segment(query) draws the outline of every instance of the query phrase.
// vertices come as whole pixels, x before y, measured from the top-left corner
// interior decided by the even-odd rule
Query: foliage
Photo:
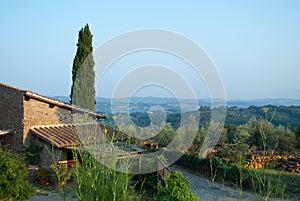
[[[225,126],[226,130],[227,128],[227,133],[225,142],[229,144],[235,144],[237,142],[238,138],[238,134],[237,130],[238,126],[236,125],[231,125],[233,124]]]
[[[283,152],[290,153],[294,151],[296,145],[295,140],[295,135],[291,130],[286,128],[282,126],[280,126],[274,130],[274,134],[277,138],[278,144],[277,146],[279,151]]]
[[[300,147],[300,129],[295,126],[300,125],[300,106],[275,106],[269,105],[264,107],[252,106],[244,108],[231,107],[227,108],[226,120],[224,129],[218,143],[227,142],[225,143],[235,144],[238,139],[238,135],[237,128],[244,130],[249,133],[249,137],[245,142],[250,146],[254,145],[259,147],[263,147],[263,139],[260,130],[267,134],[266,138],[268,138],[267,149],[280,151],[281,152],[293,152],[295,147]],[[202,146],[208,127],[210,120],[211,109],[207,107],[202,107],[199,109],[200,115],[199,123],[200,122],[198,133],[193,144],[188,151],[191,154],[197,154]],[[161,135],[157,135],[155,138],[156,141],[163,141],[159,144],[166,145],[174,136],[178,136],[184,132],[179,126],[181,118],[181,113],[168,113],[166,125],[170,124],[174,130],[168,127],[169,136],[166,136],[166,129],[161,132]],[[150,122],[148,113],[136,112],[131,114],[132,120],[139,126],[147,126]],[[197,113],[190,112],[192,115]]]
[[[165,188],[160,185],[158,187],[158,194],[154,197],[153,201],[171,201],[169,200],[176,201],[196,201],[198,200],[195,194],[191,193],[190,188],[190,182],[184,178],[180,172],[177,171],[168,175],[167,175],[165,179],[166,184]]]
[[[52,170],[53,170],[59,175],[55,175],[60,177],[58,178],[60,179],[56,178],[58,182],[60,182],[61,185],[63,185],[70,180],[73,172],[72,168],[68,167],[68,165],[66,165],[52,164],[51,166]]]
[[[300,126],[297,126],[295,129],[295,133],[296,143],[296,147],[299,148],[300,148]]]
[[[145,127],[150,125],[151,121],[149,117],[148,113],[140,112],[132,112],[134,113],[130,113],[130,116],[134,124],[140,127]]]
[[[220,155],[221,153],[222,158],[228,163],[235,164],[244,165],[246,161],[246,155],[248,151],[249,145],[245,143],[249,136],[249,134],[246,130],[241,127],[236,127],[235,129],[231,129],[228,134],[229,138],[227,136],[227,141],[231,141],[235,144],[224,144],[225,148],[222,149]]]
[[[95,93],[94,85],[95,81],[95,76],[94,65],[95,65],[92,52],[93,52],[92,41],[92,35],[89,29],[88,23],[79,31],[77,47],[77,51],[73,62],[72,73],[72,77],[71,98],[71,103],[81,107],[95,111],[96,110]]]
[[[247,143],[251,146],[253,145],[258,146],[265,149],[266,150],[277,150],[283,152],[290,152],[294,150],[295,146],[295,134],[288,129],[282,126],[275,127],[273,124],[268,121],[264,119],[258,120],[254,118],[252,118],[247,124],[243,126],[243,129],[246,129],[249,134],[249,139],[248,137]]]
[[[47,148],[48,153],[50,154],[52,158],[52,162],[53,162],[50,166],[50,168],[54,171],[54,175],[56,180],[55,182],[57,182],[59,191],[64,201],[65,199],[66,201],[66,194],[63,183],[66,181],[67,181],[68,178],[65,177],[64,173],[58,163],[61,157],[61,153],[63,153],[60,151],[58,156],[55,155],[55,153],[54,146],[51,146],[51,150],[50,150]],[[67,174],[70,171],[66,171]]]
[[[300,106],[280,106],[268,105],[266,106],[251,106],[247,108],[227,107],[225,125],[243,125],[250,121],[251,118],[260,119],[265,119],[265,114],[262,108],[269,108],[269,114],[268,118],[271,118],[273,113],[276,111],[276,115],[273,118],[271,122],[276,127],[280,125],[293,130],[300,125]],[[201,106],[199,110],[200,114],[200,122],[204,125],[210,122],[211,118],[211,108]],[[167,121],[169,124],[170,122],[174,129],[179,128],[181,117],[181,113],[173,113],[168,114]],[[143,116],[140,113],[139,116]],[[144,114],[147,115],[147,113]]]
[[[25,155],[25,160],[28,165],[38,165],[40,161],[40,154],[43,148],[43,147],[36,145],[32,144],[26,147],[23,147],[23,150],[22,151]]]
[[[26,179],[28,175],[28,172],[25,166],[21,164],[20,157],[19,159],[18,155],[3,151],[0,147],[0,200],[6,201],[7,200],[25,200],[29,198],[33,195],[34,191],[33,187]]]
[[[273,194],[277,194],[278,190],[278,186],[282,186],[284,187],[280,189],[280,194],[283,194],[285,186],[285,184],[281,184],[280,176],[274,183],[272,180],[273,178],[268,174],[267,173],[267,169],[265,168],[269,166],[268,161],[263,168],[259,171],[254,171],[254,175],[252,179],[253,185],[253,187],[258,194],[263,196],[263,200],[265,201],[269,200],[270,196]],[[273,131],[274,133],[274,126],[270,123],[273,118],[274,118],[275,112],[274,112],[272,117],[271,118],[267,117],[269,116],[268,110],[269,112],[269,108],[265,107],[261,109],[265,112],[265,119],[258,121],[258,126],[257,128],[259,132],[263,150],[263,152],[267,151],[267,148],[270,149],[269,145],[271,141],[271,146],[273,145],[274,147],[273,149],[277,148],[278,142],[278,138],[281,134],[281,131],[280,133],[276,135],[272,134]],[[275,146],[272,143],[276,137],[277,137],[277,141]]]
[[[157,172],[153,172],[151,173],[143,174],[139,175],[135,175],[137,176],[133,177],[137,179],[137,182],[135,186],[136,190],[140,190],[145,191],[149,194],[149,192],[151,196],[157,192]]]
[[[48,169],[44,168],[40,168],[36,170],[36,172],[37,178],[40,183],[44,185],[46,185],[47,182],[49,182],[50,172]]]
[[[155,140],[157,142],[158,142],[159,147],[164,147],[168,145],[173,139],[175,136],[175,132],[172,126],[170,125],[172,124],[167,123],[163,126],[162,130],[152,139]]]
[[[192,142],[192,146],[189,147],[188,152],[188,153],[193,155],[195,154],[199,154],[199,151],[202,146],[203,143],[206,135],[207,134],[207,130],[206,130],[203,125],[198,131],[193,143]]]
[[[82,152],[74,151],[74,155],[76,163],[74,170],[75,182],[75,194],[78,199],[82,201],[97,200],[102,200],[104,201],[109,200],[122,201],[139,200],[139,197],[135,195],[134,188],[129,186],[129,182],[131,178],[131,175],[115,171],[115,170],[105,167],[102,163],[98,162],[95,158],[86,152]]]
[[[277,197],[286,198],[287,196],[292,197],[299,197],[300,195],[299,187],[300,179],[300,175],[286,172],[277,172],[279,171],[265,169],[261,170],[244,168],[238,165],[234,164],[225,164],[221,162],[218,158],[212,158],[211,160],[208,158],[201,159],[197,156],[193,156],[188,154],[184,154],[176,163],[176,164],[187,168],[202,175],[207,178],[211,178],[213,176],[215,181],[224,182],[228,185],[234,186],[239,188],[239,190],[245,190],[257,193],[259,195],[270,198],[271,197]]]
[[[175,164],[185,167],[189,169],[197,172],[201,174],[209,177],[211,175],[210,160],[207,158],[202,158],[200,159],[198,155],[185,154],[178,160],[177,160]],[[212,161],[212,162],[215,168],[219,166],[221,162],[217,158],[213,158]]]

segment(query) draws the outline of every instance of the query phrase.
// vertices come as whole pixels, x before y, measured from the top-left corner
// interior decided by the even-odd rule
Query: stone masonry
[[[24,116],[23,109],[23,97],[25,92],[19,89],[5,85],[0,83],[0,130],[14,130],[15,133],[2,136],[0,136],[0,141],[2,141],[2,144],[9,145],[8,148],[16,152],[20,152],[20,144],[22,144],[23,136],[23,120]]]
[[[13,134],[0,135],[0,144],[10,151],[17,153],[21,153],[22,145],[28,145],[32,143],[43,145],[43,142],[35,136],[30,134],[30,128],[33,126],[41,126],[63,124],[68,124],[77,123],[73,121],[74,116],[82,116],[87,114],[90,118],[89,119],[103,118],[103,116],[94,112],[83,109],[58,100],[43,96],[39,94],[26,90],[19,89],[2,83],[0,83],[0,130],[13,130]],[[41,157],[43,158],[47,155],[46,150],[44,150]],[[65,152],[62,156],[63,160],[67,160]],[[55,150],[57,155],[58,150]],[[41,162],[45,164],[45,161]],[[52,147],[47,145],[45,146]]]

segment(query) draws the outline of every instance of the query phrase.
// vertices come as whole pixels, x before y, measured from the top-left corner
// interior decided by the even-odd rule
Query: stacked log
[[[279,160],[281,160],[286,157],[282,155],[249,155],[247,158],[247,164],[244,166],[247,168],[260,169],[265,167],[272,168],[276,166]]]
[[[277,167],[279,170],[292,172],[293,173],[299,173],[300,171],[300,157],[296,157],[298,158],[289,158],[286,160],[281,160],[279,165]]]
[[[260,148],[255,147],[248,151],[246,162],[247,162],[245,166],[247,168],[257,169],[268,168],[275,169],[283,171],[287,171],[295,173],[300,173],[300,156],[298,155],[290,155],[282,154],[276,151],[272,150],[266,150],[264,151]],[[237,145],[233,144],[226,144],[222,145],[218,144],[211,150],[209,155],[212,156],[221,158],[225,163],[228,159],[224,158],[221,153],[222,151],[225,147],[229,147],[233,148]]]
[[[295,155],[264,155],[260,154],[258,155],[248,155],[247,158],[247,162],[245,166],[247,168],[257,169],[266,168],[275,168],[279,170],[293,172],[300,172],[300,157]]]

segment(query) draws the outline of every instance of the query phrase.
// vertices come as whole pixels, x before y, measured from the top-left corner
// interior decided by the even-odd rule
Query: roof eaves
[[[0,130],[0,135],[3,135],[12,134],[16,132],[13,130]]]
[[[68,103],[64,102],[38,94],[30,91],[26,91],[25,96],[44,102],[60,107],[66,108],[67,109],[72,110],[75,112],[86,113],[89,115],[94,116],[98,118],[106,118],[106,116],[102,114],[97,113],[90,110],[84,109],[75,105],[72,105]]]
[[[93,116],[97,118],[107,118],[105,115],[97,113],[96,112],[73,105],[70,104],[59,100],[47,97],[37,93],[32,92],[32,91],[20,89],[4,83],[0,82],[0,85],[18,91],[23,92],[25,96],[31,98],[48,103],[56,106],[65,108],[71,110],[72,110],[75,112],[86,113],[91,116]]]
[[[26,92],[28,90],[19,89],[21,88],[14,87],[10,85],[0,82],[0,85],[4,86],[4,87],[12,89],[18,91],[22,92]]]

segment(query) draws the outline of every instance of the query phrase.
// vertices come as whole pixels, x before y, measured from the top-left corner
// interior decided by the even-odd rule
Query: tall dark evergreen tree
[[[75,57],[73,61],[72,74],[71,101],[72,104],[88,109],[95,111],[96,110],[95,99],[95,90],[94,86],[95,82],[95,74],[94,67],[95,63],[93,58],[92,35],[89,29],[88,23],[79,31],[77,47],[77,51]]]

